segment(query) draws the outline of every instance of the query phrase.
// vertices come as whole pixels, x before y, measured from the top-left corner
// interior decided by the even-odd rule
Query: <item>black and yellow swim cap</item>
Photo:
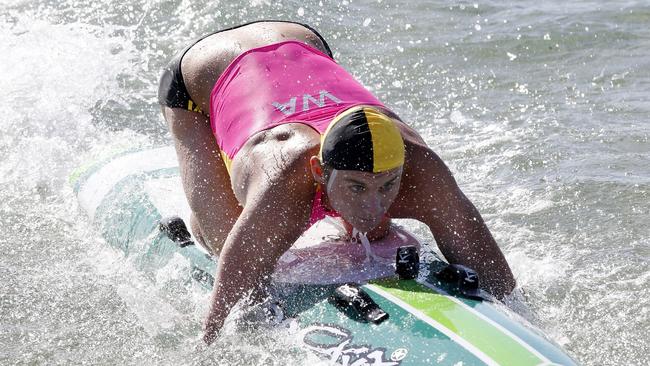
[[[363,106],[350,108],[334,118],[321,138],[321,147],[319,156],[322,163],[338,170],[352,170],[377,173],[400,167],[404,164],[405,152],[404,143],[398,128],[390,117],[372,107]]]

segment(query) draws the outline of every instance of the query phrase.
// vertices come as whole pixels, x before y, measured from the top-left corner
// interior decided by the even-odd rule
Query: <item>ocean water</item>
[[[509,261],[537,324],[582,365],[646,365],[648,360],[650,331],[650,4],[645,1],[459,1],[270,1],[264,0],[195,2],[187,0],[84,1],[78,0],[44,1],[3,0],[0,6],[0,91],[0,337],[0,364],[217,364],[312,365],[316,360],[293,350],[273,333],[224,331],[229,335],[207,349],[200,344],[200,326],[207,301],[206,294],[179,280],[182,264],[172,263],[151,281],[144,281],[129,260],[107,247],[77,204],[67,178],[76,167],[121,147],[158,146],[171,143],[156,101],[158,76],[169,58],[195,36],[251,20],[280,19],[307,22],[324,34],[340,63],[422,134],[453,171],[461,187],[479,209]]]

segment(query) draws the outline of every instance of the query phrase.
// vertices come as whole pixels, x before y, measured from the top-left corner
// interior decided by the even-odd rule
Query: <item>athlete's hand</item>
[[[220,301],[213,301],[208,314],[203,325],[203,329],[204,333],[203,338],[204,342],[209,345],[217,338],[222,327],[229,312],[228,308],[224,308],[224,304]]]
[[[203,341],[208,345],[212,343],[218,336],[219,331],[223,325],[224,319],[211,313],[206,319],[204,323],[203,330],[204,330]]]

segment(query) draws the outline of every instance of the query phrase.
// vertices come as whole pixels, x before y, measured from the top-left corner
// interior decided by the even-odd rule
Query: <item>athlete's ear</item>
[[[319,158],[316,156],[312,156],[310,160],[310,168],[313,176],[316,182],[322,184],[326,184],[326,180],[324,174],[324,169]]]

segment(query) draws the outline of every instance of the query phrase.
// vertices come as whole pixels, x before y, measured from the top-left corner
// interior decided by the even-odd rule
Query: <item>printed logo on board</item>
[[[361,345],[353,344],[353,336],[349,330],[332,325],[320,324],[316,324],[308,327],[301,331],[299,338],[305,347],[327,358],[332,365],[349,366],[391,366],[400,365],[402,360],[406,357],[408,350],[404,348],[398,348],[387,358],[385,348],[371,348],[366,345]]]
[[[478,281],[478,277],[476,273],[467,273],[465,279],[466,282],[470,283],[474,283]]]
[[[408,350],[404,348],[398,348],[391,354],[390,359],[393,361],[400,361],[404,359],[408,353]]]

